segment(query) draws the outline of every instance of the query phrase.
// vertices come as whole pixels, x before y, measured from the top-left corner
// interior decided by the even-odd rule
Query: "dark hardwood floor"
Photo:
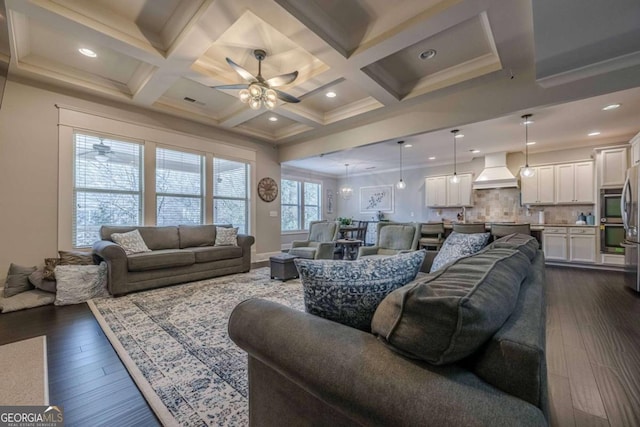
[[[558,267],[548,267],[546,272],[548,313],[547,328],[547,354],[552,426],[640,426],[640,296],[623,286],[623,273]],[[50,403],[64,406],[66,426],[116,425],[121,426],[155,426],[159,423],[103,333],[86,304],[62,307],[48,306],[19,312],[0,315],[0,345],[42,335],[47,335],[50,393]]]

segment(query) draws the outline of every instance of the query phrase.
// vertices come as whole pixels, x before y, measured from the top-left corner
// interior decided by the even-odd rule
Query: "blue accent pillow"
[[[305,307],[306,312],[365,331],[370,331],[372,318],[380,302],[392,291],[414,280],[423,262],[426,252],[422,250],[386,257],[364,258],[352,261],[316,260],[298,259],[294,260],[303,285]]]
[[[464,256],[471,255],[477,252],[487,245],[491,233],[474,233],[470,234],[453,232],[447,237],[440,250],[434,259],[430,271],[432,273],[439,270],[446,265]]]

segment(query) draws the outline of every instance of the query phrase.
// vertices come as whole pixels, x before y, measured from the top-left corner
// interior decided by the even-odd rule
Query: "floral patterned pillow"
[[[220,227],[216,227],[216,231],[215,246],[237,246],[237,240],[238,228]]]
[[[113,233],[110,238],[117,244],[122,247],[127,255],[130,255],[138,253],[148,252],[152,251],[147,247],[142,237],[137,229],[126,233]]]
[[[452,232],[447,238],[433,261],[430,271],[432,273],[440,269],[446,265],[462,257],[473,254],[477,252],[487,245],[491,233],[473,233],[471,234]]]
[[[303,286],[305,307],[308,313],[366,331],[370,331],[372,318],[378,306],[387,295],[396,289],[414,280],[423,262],[426,252],[422,250],[386,257],[367,257],[353,261],[311,260],[299,258],[294,261],[299,272]]]

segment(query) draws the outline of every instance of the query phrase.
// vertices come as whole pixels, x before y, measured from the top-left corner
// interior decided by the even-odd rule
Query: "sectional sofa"
[[[264,426],[297,425],[370,426],[544,426],[548,424],[547,382],[545,356],[544,259],[537,242],[529,236],[512,235],[498,240],[476,254],[459,259],[390,293],[376,309],[371,326],[371,333],[261,299],[247,300],[236,307],[228,322],[231,339],[248,352],[250,424]]]

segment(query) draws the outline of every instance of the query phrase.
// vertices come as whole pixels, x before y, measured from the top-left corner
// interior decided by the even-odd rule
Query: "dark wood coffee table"
[[[270,257],[270,272],[271,279],[281,279],[283,282],[290,279],[298,278],[299,274],[293,260],[300,257],[290,255],[287,253],[282,253]]]

